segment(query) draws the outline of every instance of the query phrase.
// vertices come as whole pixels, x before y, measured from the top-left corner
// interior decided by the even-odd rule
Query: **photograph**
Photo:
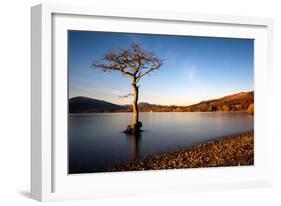
[[[196,168],[239,167],[254,166],[254,39],[239,38],[135,33],[127,33],[99,31],[67,30],[68,97],[67,101],[68,109],[67,120],[68,134],[67,138],[68,174],[99,173],[134,171],[183,169]]]

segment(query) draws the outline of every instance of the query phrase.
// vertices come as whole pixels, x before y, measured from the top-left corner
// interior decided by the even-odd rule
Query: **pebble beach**
[[[122,164],[111,167],[105,170],[109,172],[120,171],[129,171],[152,170],[172,169],[189,168],[216,167],[235,166],[254,165],[254,131],[249,131],[221,138],[218,138],[217,140],[201,144],[186,148],[183,148],[178,150],[165,153],[156,154],[142,159],[138,159]]]

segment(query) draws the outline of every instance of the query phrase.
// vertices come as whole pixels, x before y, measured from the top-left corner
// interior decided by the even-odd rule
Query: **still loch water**
[[[157,153],[171,151],[216,139],[217,138],[254,129],[254,117],[246,113],[220,113],[196,112],[192,113],[184,112],[171,112],[158,113],[140,113],[140,120],[143,124],[143,131],[139,137],[135,137],[127,135],[122,132],[130,122],[132,118],[132,113],[103,113],[81,114],[70,114],[68,126],[69,138],[68,136],[69,168],[69,174],[79,173],[100,172],[105,168],[117,164],[126,162],[136,158],[140,158]]]

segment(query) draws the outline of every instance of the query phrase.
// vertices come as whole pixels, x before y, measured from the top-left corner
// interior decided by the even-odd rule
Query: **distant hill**
[[[137,106],[141,107],[154,106],[160,106],[156,104],[151,104],[147,102],[141,102],[137,104],[139,105]]]
[[[69,99],[69,112],[72,113],[81,113],[108,112],[113,112],[119,110],[126,109],[127,107],[114,104],[101,100],[94,99],[86,97],[78,96],[79,97],[74,97]]]
[[[203,101],[197,104],[186,107],[191,111],[242,111],[246,111],[250,105],[250,104],[254,103],[254,93],[255,92],[252,91],[248,92],[242,92],[230,95],[220,98],[211,100]]]
[[[177,105],[170,106],[151,104],[146,102],[142,102],[138,103],[140,112],[205,112],[228,111],[247,111],[250,105],[254,103],[254,92],[252,91],[250,92],[242,92],[235,94],[229,95],[221,98],[203,101],[200,102],[200,103],[188,106],[175,106]],[[88,98],[89,97],[74,97],[69,100],[69,113],[80,113],[103,112],[132,112],[132,105],[118,105],[108,102],[100,100]]]

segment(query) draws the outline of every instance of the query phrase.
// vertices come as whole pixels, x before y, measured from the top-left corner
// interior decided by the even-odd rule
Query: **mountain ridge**
[[[142,102],[138,103],[140,112],[205,112],[228,111],[246,111],[250,105],[254,103],[254,94],[253,90],[248,92],[241,92],[210,100],[205,100],[193,105],[185,106],[169,105],[171,106],[163,105],[153,104],[146,102]],[[114,112],[132,112],[132,105],[120,105],[112,103],[102,100],[81,96],[69,98],[69,113],[91,113]]]

